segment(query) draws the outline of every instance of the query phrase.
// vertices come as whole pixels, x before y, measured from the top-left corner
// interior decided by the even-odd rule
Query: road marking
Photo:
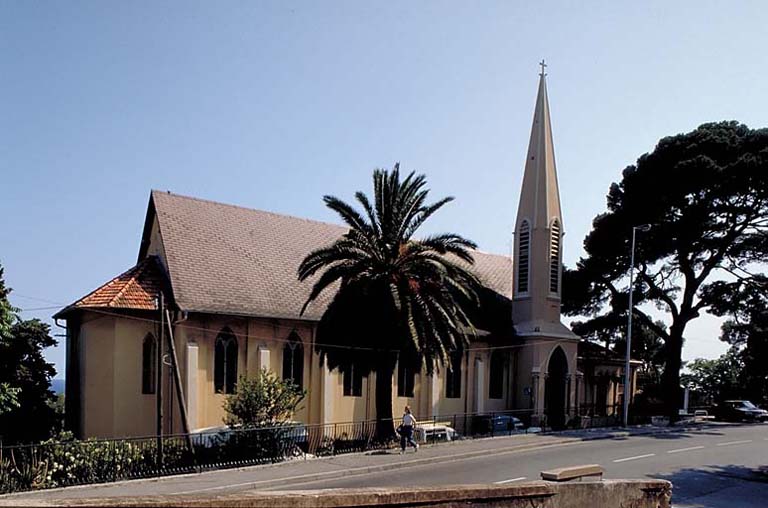
[[[647,454],[636,456],[619,459],[613,460],[614,463],[617,463],[629,461],[645,458],[651,457],[657,455],[654,453],[650,453],[652,454]]]
[[[517,477],[519,478],[515,478],[501,481],[493,482],[496,484],[503,484],[510,483],[518,481],[524,480],[527,478],[525,477]]]
[[[688,451],[697,450],[705,448],[704,446],[693,446],[695,447],[690,447],[686,448],[671,450],[667,451],[668,454],[684,452]]]
[[[727,446],[732,445],[743,444],[752,442],[752,440],[740,440],[742,441],[737,441],[725,442],[716,444],[716,446]]]

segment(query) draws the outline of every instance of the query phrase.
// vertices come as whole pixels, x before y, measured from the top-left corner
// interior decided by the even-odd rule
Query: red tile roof
[[[100,308],[142,310],[156,310],[160,291],[164,292],[167,298],[171,297],[170,289],[164,270],[155,256],[149,256],[127,271],[116,277],[58,313],[53,317],[60,317],[76,309],[96,309]]]

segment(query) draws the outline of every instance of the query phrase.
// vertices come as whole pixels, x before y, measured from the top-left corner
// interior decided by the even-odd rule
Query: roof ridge
[[[173,193],[169,191],[164,191],[152,189],[152,195],[157,194],[212,204],[219,205],[230,208],[262,213],[277,217],[292,219],[298,220],[314,224],[320,224],[337,228],[341,230],[347,230],[349,227],[339,224],[282,213],[275,212],[267,210],[213,200],[199,197]]]

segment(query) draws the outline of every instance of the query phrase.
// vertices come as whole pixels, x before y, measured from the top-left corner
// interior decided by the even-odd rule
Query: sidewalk
[[[400,455],[398,449],[384,450],[320,458],[293,460],[277,464],[220,470],[158,478],[126,481],[107,484],[89,485],[12,494],[0,496],[0,506],[27,504],[55,504],[59,501],[90,498],[156,495],[178,495],[188,493],[221,493],[229,490],[266,489],[283,486],[287,484],[295,485],[318,480],[326,480],[416,466],[447,462],[482,456],[503,454],[554,446],[564,446],[588,440],[621,438],[629,436],[694,431],[717,427],[712,425],[698,425],[694,427],[676,428],[662,428],[646,426],[623,429],[594,429],[545,434],[520,434],[509,436],[460,441],[421,446],[417,453],[410,449],[406,455]]]

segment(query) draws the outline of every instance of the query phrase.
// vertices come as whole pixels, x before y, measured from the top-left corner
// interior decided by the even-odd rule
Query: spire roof
[[[539,81],[538,91],[524,173],[520,204],[518,211],[518,218],[530,218],[533,227],[546,227],[551,219],[556,218],[562,222],[551,124],[547,92],[545,66],[542,61],[542,70]]]

